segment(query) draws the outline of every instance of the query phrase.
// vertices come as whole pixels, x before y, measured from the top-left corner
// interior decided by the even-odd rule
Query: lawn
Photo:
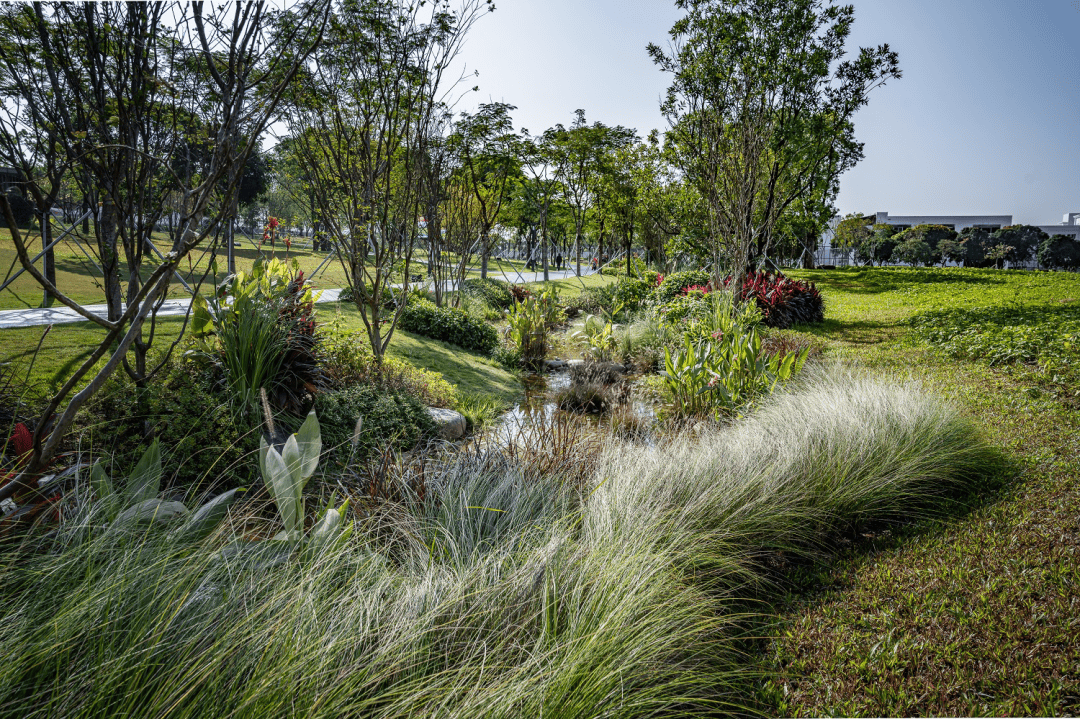
[[[1080,416],[1076,399],[1077,345],[1065,340],[1077,317],[1080,274],[954,270],[851,269],[791,273],[815,281],[827,299],[827,323],[813,332],[827,339],[830,354],[892,377],[912,377],[924,383],[930,393],[956,403],[1015,464],[1002,489],[944,505],[937,519],[865,532],[843,551],[838,561],[794,578],[788,596],[775,607],[778,619],[765,632],[760,698],[765,712],[782,715],[1060,715],[1080,712],[1080,526]],[[1054,341],[1028,348],[1027,337],[1050,326]],[[976,324],[969,317],[974,308],[984,308]]]

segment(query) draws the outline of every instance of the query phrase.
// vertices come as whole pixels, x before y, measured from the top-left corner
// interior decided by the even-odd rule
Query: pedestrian
[[[557,253],[556,258],[556,270],[562,270],[563,257],[561,253]]]

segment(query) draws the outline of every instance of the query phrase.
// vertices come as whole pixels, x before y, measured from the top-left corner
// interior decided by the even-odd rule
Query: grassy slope
[[[903,321],[918,311],[947,306],[963,307],[1018,302],[1052,311],[1064,300],[1080,297],[1080,276],[1038,273],[876,270],[793,273],[815,280],[828,298],[827,325],[815,332],[829,340],[831,354],[855,360],[887,374],[920,378],[935,392],[959,404],[1017,464],[1017,475],[997,496],[976,498],[965,516],[952,512],[933,522],[867,536],[826,569],[805,578],[780,608],[780,619],[772,628],[764,669],[772,677],[761,689],[766,712],[784,715],[1053,715],[1080,712],[1080,547],[1080,412],[1038,385],[1024,367],[990,368],[977,362],[948,359],[909,339]]]
[[[390,348],[390,355],[401,357],[415,366],[439,372],[464,394],[489,396],[501,404],[510,404],[522,393],[521,384],[517,377],[484,357],[467,352],[455,346],[402,332],[396,332]],[[54,326],[47,334],[32,369],[32,380],[46,389],[52,388],[72,373],[91,352],[105,331],[87,322]],[[45,331],[44,327],[0,330],[1,353],[0,362],[9,362],[20,381],[25,377],[38,342]],[[339,316],[344,328],[359,330],[364,328],[356,308],[334,303],[318,305],[320,321],[328,322]],[[182,326],[183,318],[165,318],[159,322],[157,346],[164,349],[165,344],[175,339]]]

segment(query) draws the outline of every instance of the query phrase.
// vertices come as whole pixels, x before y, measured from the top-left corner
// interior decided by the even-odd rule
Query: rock
[[[545,369],[549,371],[555,370],[564,369],[568,367],[568,362],[565,360],[554,359],[552,360],[544,360]]]
[[[580,366],[584,364],[586,360],[580,359],[571,359],[567,361],[567,366],[572,367],[576,366]]]
[[[467,423],[465,417],[461,414],[453,410],[439,408],[427,407],[428,411],[438,428],[439,436],[444,439],[449,440],[457,440],[465,434],[467,427]]]

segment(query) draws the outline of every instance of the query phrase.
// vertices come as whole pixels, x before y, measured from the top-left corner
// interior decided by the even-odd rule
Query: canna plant
[[[800,369],[808,356],[809,348],[782,355],[764,353],[760,336],[754,327],[743,330],[734,325],[728,332],[717,330],[709,340],[695,342],[689,334],[685,338],[685,348],[673,355],[669,349],[665,349],[665,369],[662,373],[673,398],[673,412],[681,417],[713,415],[718,419],[732,416],[749,408],[758,398],[772,393],[779,382],[788,380]]]
[[[512,343],[520,350],[523,363],[528,367],[534,369],[541,364],[547,352],[547,340],[549,331],[564,319],[564,314],[558,303],[558,295],[554,289],[549,289],[538,295],[532,294],[515,303],[507,313],[508,334]]]

